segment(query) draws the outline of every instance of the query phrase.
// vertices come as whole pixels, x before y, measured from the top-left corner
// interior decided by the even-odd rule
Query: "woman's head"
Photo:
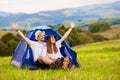
[[[53,53],[53,50],[56,54],[58,51],[58,50],[55,43],[56,42],[55,38],[56,40],[56,36],[54,35],[48,35],[46,38],[47,42],[46,40],[47,50],[48,53]]]
[[[54,44],[56,41],[56,36],[54,35],[48,35],[46,38],[47,41],[50,41],[51,44]]]

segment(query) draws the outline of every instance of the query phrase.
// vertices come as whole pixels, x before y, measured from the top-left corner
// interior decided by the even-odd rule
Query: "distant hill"
[[[13,13],[9,13],[0,11],[0,17],[2,17],[11,16],[12,14]]]
[[[0,29],[0,40],[2,36],[8,33],[13,33],[14,35],[18,34],[14,31],[7,30],[3,29],[5,30]]]
[[[115,17],[119,17],[120,15],[120,1],[115,2],[106,4],[99,4],[87,6],[74,8],[70,8],[62,9],[51,11],[43,11],[32,14],[20,13],[14,14],[12,13],[0,12],[0,27],[4,27],[8,26],[10,22],[16,22],[20,24],[20,25],[25,27],[27,26],[31,26],[46,25],[50,24],[55,25],[63,22],[70,21],[79,21],[89,19],[87,20],[92,19],[101,19]],[[85,26],[87,25],[86,23]]]
[[[120,25],[117,25],[108,30],[102,32],[96,33],[94,34],[98,34],[103,36],[109,39],[115,39],[120,38]]]

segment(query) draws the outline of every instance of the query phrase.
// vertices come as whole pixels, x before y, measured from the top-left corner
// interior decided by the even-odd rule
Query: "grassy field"
[[[111,41],[99,43],[89,44],[90,45],[77,46],[73,48],[77,53],[77,57],[79,62],[81,63],[81,67],[76,69],[70,70],[65,70],[59,69],[55,70],[49,69],[41,70],[43,69],[36,70],[22,69],[18,69],[9,64],[11,59],[11,57],[0,57],[0,80],[120,80],[120,40],[116,40],[118,41]]]

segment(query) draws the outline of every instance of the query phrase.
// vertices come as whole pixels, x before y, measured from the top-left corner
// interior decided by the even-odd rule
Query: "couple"
[[[35,39],[38,41],[33,41],[24,36],[22,32],[19,30],[18,25],[19,24],[11,23],[10,26],[14,29],[15,29],[18,34],[31,48],[33,52],[34,62],[38,61],[42,64],[43,63],[48,65],[52,68],[55,68],[60,67],[64,68],[64,69],[68,67],[70,60],[70,58],[68,57],[63,57],[60,52],[59,48],[61,47],[61,43],[66,39],[74,27],[74,23],[72,23],[70,24],[70,28],[68,30],[63,36],[61,39],[56,42],[55,40],[56,36],[54,35],[48,35],[46,38],[47,42],[45,44],[44,42],[44,38],[45,32],[41,31],[40,30],[36,31],[35,35]]]

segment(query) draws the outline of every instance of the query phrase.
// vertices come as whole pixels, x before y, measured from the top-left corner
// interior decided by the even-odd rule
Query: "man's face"
[[[42,41],[43,43],[44,39],[44,32],[41,32],[38,36],[38,41]]]

